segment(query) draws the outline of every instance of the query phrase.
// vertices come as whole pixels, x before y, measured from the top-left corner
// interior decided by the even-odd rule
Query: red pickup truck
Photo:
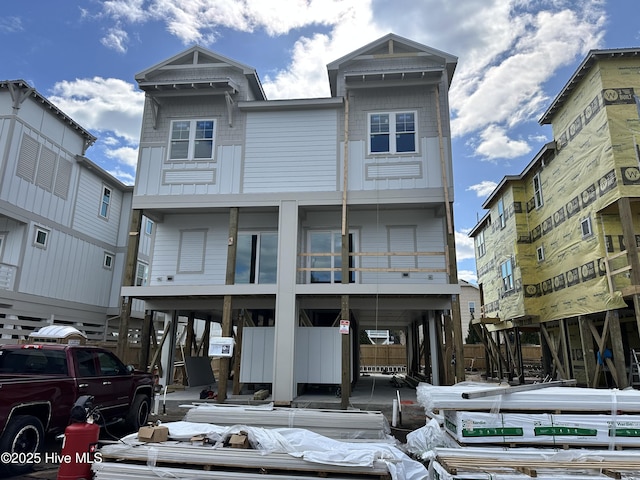
[[[0,475],[18,475],[30,470],[31,464],[12,461],[21,458],[28,459],[28,454],[41,451],[45,434],[56,434],[64,431],[69,422],[71,409],[78,397],[89,394],[94,397],[93,405],[97,407],[105,424],[124,419],[132,430],[136,430],[142,425],[146,424],[154,391],[152,375],[138,371],[124,365],[116,356],[106,349],[91,346],[52,344],[0,345],[0,455],[8,452],[13,455],[11,464],[0,464]]]

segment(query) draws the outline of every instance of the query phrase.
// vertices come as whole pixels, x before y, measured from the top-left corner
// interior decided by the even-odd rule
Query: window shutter
[[[389,252],[393,254],[395,252],[416,252],[416,229],[412,226],[392,226],[388,228],[389,244]],[[416,268],[416,256],[398,256],[390,255],[389,260],[390,268]]]
[[[53,182],[55,170],[56,158],[56,153],[47,147],[43,147],[38,165],[36,179],[36,184],[48,191],[51,191],[53,187]]]
[[[25,134],[23,137],[18,162],[16,174],[21,177],[30,182],[34,182],[39,147],[39,143],[34,139]]]
[[[72,168],[72,163],[68,161],[61,158],[58,163],[57,172],[55,180],[54,190],[54,194],[64,199],[67,199],[68,195],[71,178]]]
[[[178,264],[178,273],[202,273],[204,269],[204,257],[206,237],[206,230],[191,230],[189,231],[182,231],[180,235],[180,242]]]

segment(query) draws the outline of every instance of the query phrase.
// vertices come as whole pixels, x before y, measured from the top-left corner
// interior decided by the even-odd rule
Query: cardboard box
[[[143,442],[165,442],[168,438],[168,427],[160,425],[161,426],[146,426],[139,429],[138,435],[138,439]]]
[[[241,432],[238,434],[233,434],[230,438],[229,442],[229,446],[232,448],[249,449],[249,443],[247,434],[245,432]]]

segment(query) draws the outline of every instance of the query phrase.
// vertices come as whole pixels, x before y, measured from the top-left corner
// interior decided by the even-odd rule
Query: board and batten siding
[[[46,248],[35,247],[33,243],[36,225],[32,223],[27,234],[26,247],[20,278],[20,283],[17,289],[20,293],[25,293],[50,298],[104,307],[108,307],[111,292],[112,270],[102,268],[105,250],[102,246],[89,243],[73,235],[56,230],[50,230]]]
[[[338,150],[337,114],[335,110],[295,110],[279,112],[251,112],[247,113],[245,156],[242,188],[244,193],[328,191],[336,191],[337,187]]]
[[[367,145],[366,141],[356,140],[349,142],[349,177],[348,186],[350,191],[432,188],[442,188],[442,173],[438,138],[430,137],[421,137],[420,142],[420,149],[418,155],[405,154],[401,155],[367,154]],[[344,161],[344,156],[341,148],[341,168]],[[447,175],[451,183],[451,171]],[[445,156],[447,142],[445,138]],[[452,189],[452,184],[448,185]]]
[[[0,192],[1,199],[26,211],[46,218],[58,224],[70,225],[73,208],[74,188],[78,169],[74,169],[75,161],[70,153],[45,138],[36,131],[21,123],[17,123],[14,133]]]
[[[242,335],[242,343],[240,367],[240,383],[273,383],[275,327],[244,327]]]
[[[113,245],[117,244],[120,224],[120,218],[123,199],[121,191],[85,170],[82,170],[79,179],[78,192],[73,221],[73,228],[89,236],[96,238]],[[110,188],[111,194],[108,218],[99,216],[104,186]]]

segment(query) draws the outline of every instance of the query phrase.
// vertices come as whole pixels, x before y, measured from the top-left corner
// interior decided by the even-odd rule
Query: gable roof
[[[620,57],[637,57],[640,53],[640,48],[624,48],[621,49],[590,50],[586,57],[578,67],[572,76],[539,120],[540,125],[551,124],[552,120],[555,115],[585,76],[598,61],[609,58]]]
[[[448,83],[450,86],[457,63],[457,57],[394,34],[390,33],[332,62],[327,65],[332,95],[336,95],[337,85],[337,76],[340,68],[356,60],[390,57],[395,56],[417,56],[433,58],[438,66],[438,72],[446,71]],[[427,73],[435,70],[429,68],[413,72],[394,72],[404,77],[408,73],[413,73],[423,76]],[[367,73],[374,74],[374,72]]]
[[[240,71],[245,77],[255,97],[260,100],[267,100],[256,70],[251,67],[196,45],[172,57],[142,71],[135,75],[135,79],[140,89],[144,91],[180,90],[191,89],[234,89],[235,87],[229,79],[225,77],[206,78],[195,81],[191,79],[183,79],[167,80],[161,79],[162,74],[172,70],[183,70],[187,68],[197,69],[227,67]]]

